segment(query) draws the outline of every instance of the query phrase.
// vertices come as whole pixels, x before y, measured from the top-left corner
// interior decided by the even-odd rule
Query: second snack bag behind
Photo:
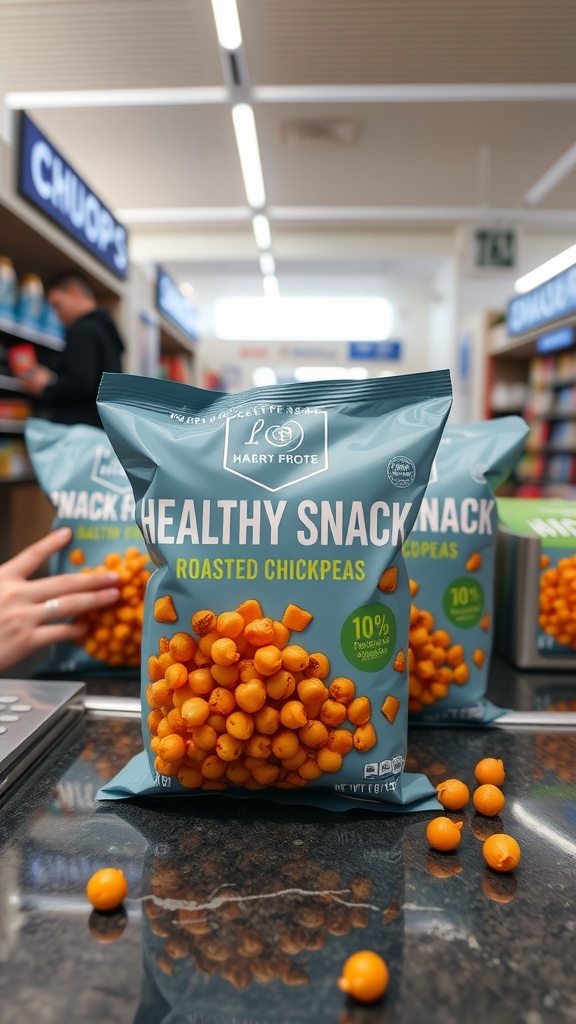
[[[414,522],[451,403],[451,386],[447,370],[392,378],[269,386],[229,396],[169,382],[121,375],[104,375],[97,403],[105,429],[134,489],[136,516],[155,567],[146,592],[142,653],[143,740],[148,761],[137,758],[100,793],[105,799],[141,793],[223,792],[245,796],[253,791],[300,800],[349,807],[368,802],[386,807],[417,804],[434,792],[422,776],[403,775],[407,737],[407,650],[410,591],[401,548]]]
[[[510,474],[520,454],[529,429],[521,417],[509,416],[500,419],[462,425],[448,425],[443,435],[413,531],[404,548],[413,598],[409,638],[409,709],[411,721],[434,724],[453,721],[478,723],[490,721],[503,712],[485,699],[494,625],[494,575],[498,520],[495,490]]]

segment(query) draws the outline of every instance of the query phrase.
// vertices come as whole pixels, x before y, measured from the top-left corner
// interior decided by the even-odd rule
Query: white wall
[[[300,365],[360,365],[348,359],[347,345],[343,342],[309,343],[310,355],[306,352],[307,342],[279,344],[251,344],[220,341],[215,337],[213,325],[214,305],[221,296],[263,296],[261,280],[258,274],[238,272],[224,275],[197,273],[194,279],[197,303],[202,313],[202,336],[199,348],[200,380],[205,372],[216,373],[224,367],[229,381],[231,366],[238,366],[237,389],[252,386],[252,371],[259,366],[286,367]],[[427,365],[426,346],[426,328],[428,288],[426,284],[394,280],[383,275],[349,274],[316,275],[280,274],[280,287],[282,296],[356,296],[367,295],[387,298],[392,304],[393,318],[391,338],[403,342],[403,359],[399,362],[365,364],[371,376],[382,372],[409,373],[424,369],[423,360]]]

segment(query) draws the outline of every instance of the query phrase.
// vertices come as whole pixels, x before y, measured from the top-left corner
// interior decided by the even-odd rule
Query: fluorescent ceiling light
[[[576,99],[576,83],[570,83],[417,83],[403,84],[353,85],[316,85],[288,86],[276,85],[254,86],[251,92],[253,103],[356,103],[447,102],[505,102],[528,101],[563,101]]]
[[[262,281],[264,293],[266,299],[277,299],[279,296],[279,286],[277,276],[270,274],[263,276]]]
[[[524,201],[528,206],[536,206],[567,177],[571,174],[576,166],[576,143],[559,158],[525,194]]]
[[[268,252],[262,252],[259,260],[261,272],[264,276],[269,275],[275,275],[275,261],[273,255]]]
[[[261,342],[320,341],[367,341],[384,340],[390,336],[392,324],[392,308],[387,299],[379,297],[337,297],[293,297],[279,298],[273,304],[259,298],[235,297],[223,298],[216,303],[214,326],[216,336],[224,340]],[[266,282],[277,279],[265,277],[263,281],[266,289]]]
[[[4,97],[6,105],[12,109],[56,109],[102,107],[157,106],[197,105],[221,104],[225,103],[228,95],[224,87],[199,87],[197,88],[160,88],[51,91],[19,92],[8,92]]]
[[[247,199],[250,206],[256,209],[265,205],[265,191],[253,110],[250,105],[243,103],[235,105],[232,109],[232,115]]]
[[[258,248],[265,250],[271,247],[271,233],[269,219],[263,214],[258,214],[253,217],[252,222],[255,240]]]
[[[242,43],[242,38],[236,0],[212,0],[212,4],[218,39],[221,46],[228,50],[235,50],[239,48]]]
[[[542,264],[517,280],[514,285],[516,291],[520,293],[527,292],[553,277],[557,274],[576,263],[576,245],[573,245]]]

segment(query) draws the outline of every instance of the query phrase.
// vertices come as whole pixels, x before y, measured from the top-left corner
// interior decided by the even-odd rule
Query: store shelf
[[[0,374],[0,390],[8,390],[24,394],[24,390],[21,383],[18,379],[8,375]]]
[[[9,477],[0,477],[0,488],[8,488],[16,484],[33,484],[37,483],[37,477],[31,472],[27,472],[29,473],[15,474]]]
[[[527,409],[526,414],[531,420],[550,421],[567,421],[576,419],[576,410],[561,410],[537,411],[533,412]]]
[[[25,430],[25,425],[26,421],[21,419],[0,419],[0,434],[4,433],[11,434],[23,434]]]
[[[20,340],[24,340],[37,345],[59,351],[65,347],[65,340],[59,337],[28,326],[18,324],[6,319],[0,317],[0,331]]]

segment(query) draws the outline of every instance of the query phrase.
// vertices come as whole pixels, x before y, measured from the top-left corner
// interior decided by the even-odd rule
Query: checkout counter
[[[395,814],[353,810],[343,813],[214,798],[96,803],[95,794],[141,747],[136,684],[87,683],[86,709],[0,800],[0,1000],[3,1024],[73,1021],[77,1024],[322,1024],[507,1024],[553,1024],[576,1019],[576,982],[572,948],[576,927],[576,681],[568,674],[521,673],[494,658],[488,698],[518,710],[516,722],[485,727],[412,727],[407,769],[425,772],[433,783],[454,775],[473,785],[473,765],[485,755],[504,759],[506,805],[499,819],[483,819],[467,806],[461,844],[453,854],[434,853],[426,843],[425,828],[431,813]],[[362,948],[374,949],[388,961],[391,987],[380,1002],[367,1006],[351,1001],[335,985],[348,955]],[[122,867],[130,886],[122,909],[105,916],[92,911],[84,892],[89,875],[102,866]],[[484,865],[481,841],[494,831],[509,831],[521,843],[522,861],[513,875],[498,875]]]

